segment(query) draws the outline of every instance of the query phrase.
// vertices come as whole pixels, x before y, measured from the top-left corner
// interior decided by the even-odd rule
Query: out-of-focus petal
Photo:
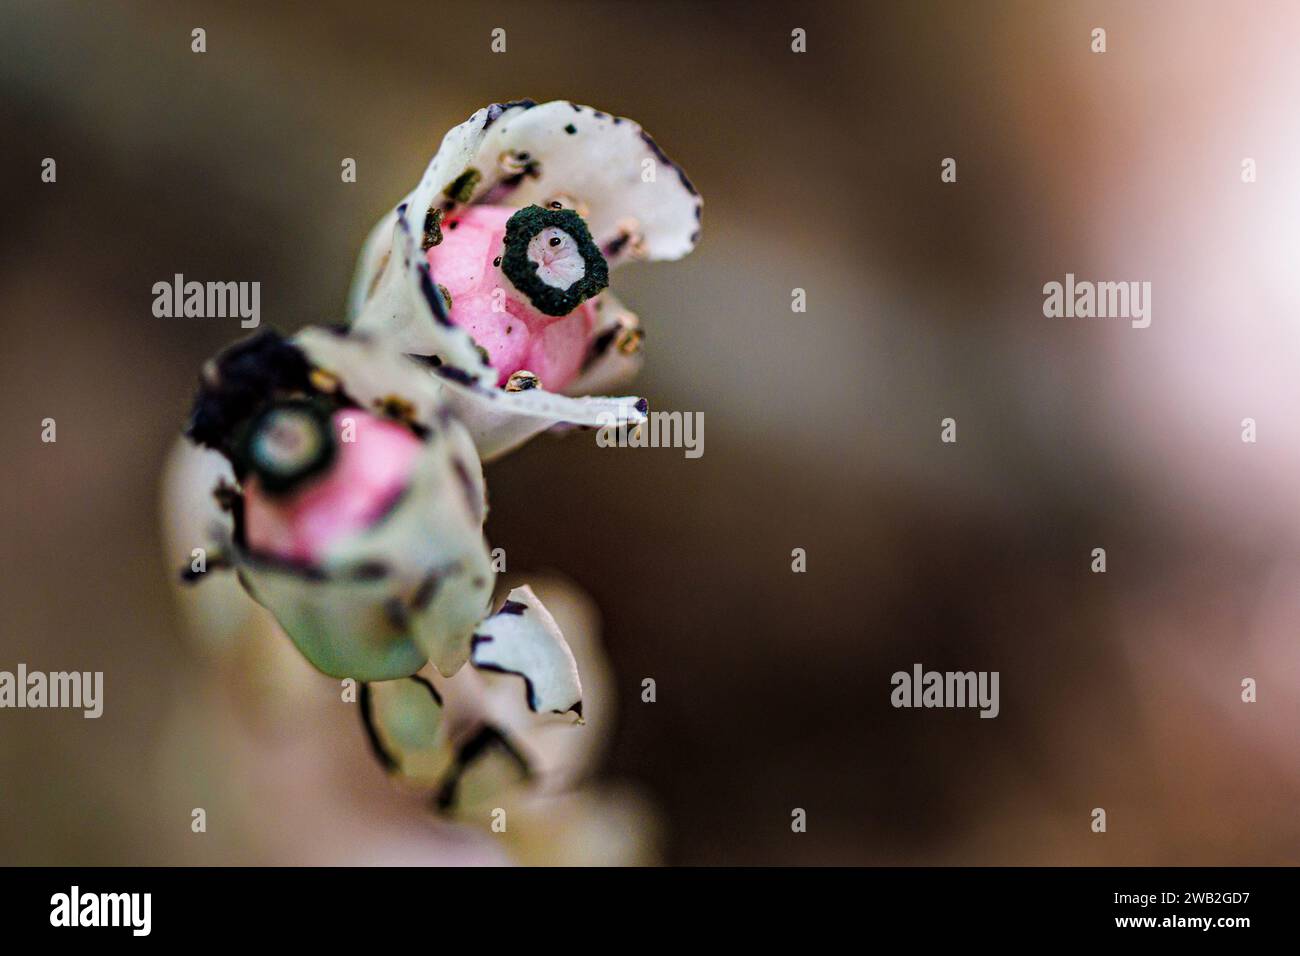
[[[237,574],[251,595],[270,611],[304,656],[321,672],[337,678],[351,677],[365,681],[390,680],[415,673],[423,664],[426,656],[407,629],[398,625],[390,611],[394,584],[388,579],[327,578],[279,564],[261,562],[247,554],[239,561]]]
[[[364,709],[372,744],[392,771],[416,782],[432,785],[441,781],[453,764],[454,755],[443,719],[442,700],[432,684],[419,677],[363,684],[360,703]]]
[[[166,549],[165,561],[168,567],[178,569],[191,565],[193,549],[203,549],[208,557],[214,558],[232,537],[232,517],[218,506],[212,491],[223,481],[233,488],[237,484],[227,458],[213,450],[199,447],[181,437],[168,456],[162,483],[163,532]],[[248,628],[249,620],[258,608],[231,575],[214,566],[200,587],[178,587],[178,599],[193,632],[209,652],[223,654]]]
[[[508,821],[505,836],[512,857],[520,864],[530,866],[655,866],[662,861],[663,825],[658,809],[640,790],[625,784],[589,785],[576,791],[559,794],[543,794],[527,791],[516,792],[501,802]]]
[[[460,427],[450,420],[441,431],[431,435],[415,466],[407,490],[391,512],[365,532],[350,535],[329,548],[320,566],[306,571],[263,560],[236,548],[240,575],[256,598],[268,607],[310,660],[328,675],[381,681],[411,674],[428,658],[442,674],[452,674],[468,660],[471,636],[491,597],[493,572],[481,529],[481,492],[467,480],[473,463],[456,457],[469,443],[449,440],[446,433]]]
[[[492,803],[500,802],[504,796],[529,779],[530,769],[526,760],[505,735],[493,726],[483,726],[459,746],[455,763],[444,779],[436,797],[438,805],[445,811],[468,816]]]
[[[406,356],[390,338],[353,333],[349,334],[317,327],[309,327],[299,332],[292,340],[315,368],[339,380],[347,394],[362,407],[371,411],[391,410],[394,400],[405,409],[405,418],[430,428],[446,417],[442,409],[441,389],[422,364]]]
[[[441,403],[442,388],[422,364],[390,349],[387,342],[310,328],[282,347],[267,346],[263,351],[278,362],[297,354],[306,360],[294,380],[297,386],[342,402],[344,411],[354,402],[408,423],[423,443],[400,495],[373,524],[323,544],[309,566],[295,564],[252,551],[235,527],[228,554],[248,592],[273,614],[308,660],[327,675],[373,681],[412,675],[428,659],[443,674],[452,674],[468,660],[471,636],[491,601],[493,572],[482,530],[486,501],[481,466],[469,435]],[[219,391],[207,403],[205,423],[221,423],[224,412]],[[229,407],[235,415],[255,414],[256,404],[237,391]],[[245,380],[257,382],[256,369],[244,368]]]
[[[478,453],[470,434],[453,422],[454,396],[428,366],[400,353],[387,337],[356,334],[343,335],[319,328],[309,328],[299,333],[294,339],[315,366],[339,377],[349,395],[362,406],[372,409],[391,408],[394,400],[408,411],[411,420],[424,427],[440,429],[446,438],[452,464],[465,489],[466,498],[473,503],[481,524],[486,516],[486,489]]]

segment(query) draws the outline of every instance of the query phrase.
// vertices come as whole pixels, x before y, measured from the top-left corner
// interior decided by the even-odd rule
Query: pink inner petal
[[[517,290],[495,261],[504,254],[505,224],[517,210],[509,207],[477,205],[469,207],[442,225],[443,242],[429,249],[427,255],[435,281],[445,287],[452,300],[450,320],[467,331],[488,354],[493,367],[498,370],[498,385],[504,385],[513,372],[526,369],[537,375],[546,389],[559,392],[577,376],[585,357],[596,316],[590,299],[567,316],[553,317],[536,310],[525,295]]]

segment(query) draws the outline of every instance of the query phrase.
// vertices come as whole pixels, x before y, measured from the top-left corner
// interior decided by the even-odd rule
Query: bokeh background
[[[339,320],[356,253],[370,225],[413,185],[445,130],[493,100],[568,98],[637,119],[685,169],[706,198],[703,244],[688,260],[620,271],[616,290],[646,326],[648,364],[634,387],[657,408],[705,412],[705,452],[597,449],[591,435],[541,439],[490,467],[490,539],[525,578],[562,572],[604,639],[613,674],[608,750],[595,779],[606,800],[522,859],[710,864],[1292,864],[1300,860],[1300,388],[1300,184],[1300,62],[1293,50],[1300,9],[1289,3],[511,3],[5,3],[0,9],[1,247],[0,668],[104,670],[105,715],[95,722],[68,711],[0,711],[0,863],[498,862],[521,858],[481,831],[437,822],[383,778],[338,690],[253,628],[234,652],[215,653],[188,633],[171,581],[184,555],[166,554],[159,508],[161,474],[203,359],[242,334],[236,321],[153,318],[151,284],[172,277],[262,282],[262,322],[284,330]],[[1001,716],[891,709],[889,674],[912,666],[1001,671]],[[1153,324],[1043,318],[1041,286],[1064,277],[1153,282]],[[209,807],[209,833],[190,833],[193,806]],[[1108,550],[1107,574],[1089,572],[1091,548]],[[958,159],[958,183],[940,183],[942,158]],[[358,183],[340,183],[341,158],[357,159]],[[957,419],[958,443],[939,442],[939,421]],[[58,420],[57,444],[39,442],[42,418]],[[1108,810],[1108,833],[1090,832],[1092,807]],[[192,28],[207,29],[207,54],[190,53]],[[808,549],[808,573],[791,573],[793,547]],[[1090,52],[1092,28],[1107,29],[1108,53]],[[57,158],[57,184],[39,182],[45,156]],[[1258,703],[1239,700],[1245,676],[1259,681]],[[492,28],[507,29],[507,53],[489,51]],[[790,52],[792,28],[807,30],[808,53]],[[1241,442],[1242,418],[1258,420],[1258,443]],[[792,288],[807,289],[807,313],[791,313]],[[1241,183],[1242,158],[1257,160],[1258,182]],[[641,703],[642,678],[657,680],[658,702]],[[790,831],[794,807],[808,811],[807,833]]]

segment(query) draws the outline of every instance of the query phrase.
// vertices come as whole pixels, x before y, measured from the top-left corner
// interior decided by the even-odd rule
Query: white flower
[[[702,201],[687,178],[636,123],[563,100],[538,105],[526,100],[484,108],[447,134],[417,187],[373,229],[363,250],[349,300],[349,316],[354,329],[390,335],[399,350],[430,358],[455,413],[466,424],[484,460],[496,457],[555,424],[593,426],[615,419],[634,425],[645,419],[646,403],[637,397],[576,397],[617,387],[638,370],[641,335],[637,319],[604,288],[611,270],[632,259],[679,259],[698,242]]]
[[[173,523],[192,532],[201,521],[209,537],[190,546],[209,548],[208,570],[189,575],[196,580],[229,564],[250,596],[269,610],[308,660],[323,673],[367,682],[414,675],[428,660],[442,675],[451,676],[470,659],[476,633],[489,639],[484,664],[525,673],[549,706],[558,693],[580,708],[576,673],[563,675],[563,637],[547,633],[547,646],[535,651],[528,631],[488,616],[494,576],[482,529],[487,507],[481,467],[472,440],[442,401],[442,390],[419,364],[373,339],[310,328],[288,341],[268,331],[230,347],[207,366],[187,433],[210,451],[177,456],[174,476],[192,487],[168,489],[168,500],[195,517]],[[534,605],[529,620],[550,621],[543,607]],[[562,692],[551,686],[563,676]]]

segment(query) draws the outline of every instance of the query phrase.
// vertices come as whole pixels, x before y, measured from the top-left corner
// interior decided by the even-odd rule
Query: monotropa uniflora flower
[[[529,713],[582,716],[582,692],[574,657],[550,614],[526,587],[516,588],[495,612],[491,609],[495,573],[483,533],[486,499],[481,464],[471,438],[445,404],[439,386],[420,363],[367,336],[309,327],[290,340],[268,330],[227,349],[205,366],[188,428],[191,456],[206,456],[203,467],[175,467],[180,476],[207,475],[207,486],[193,488],[195,510],[210,511],[202,569],[191,565],[186,576],[196,580],[230,567],[249,595],[268,610],[311,664],[327,675],[361,681],[369,732],[417,742],[440,732],[440,701],[412,677],[427,665],[449,679],[465,666],[523,678],[517,691]],[[509,751],[506,738],[489,727],[476,740],[458,741],[442,771],[447,793],[478,751],[497,741]],[[428,778],[431,768],[412,765],[410,776]]]
[[[417,186],[372,231],[363,250],[349,301],[349,316],[355,330],[387,333],[404,352],[426,357],[485,460],[501,455],[542,431],[556,425],[594,426],[616,420],[633,427],[646,419],[646,401],[635,396],[590,397],[619,386],[639,369],[642,334],[638,319],[608,291],[611,271],[627,261],[680,259],[692,250],[699,239],[702,200],[685,175],[635,122],[563,100],[540,104],[524,100],[485,107],[448,133]]]

